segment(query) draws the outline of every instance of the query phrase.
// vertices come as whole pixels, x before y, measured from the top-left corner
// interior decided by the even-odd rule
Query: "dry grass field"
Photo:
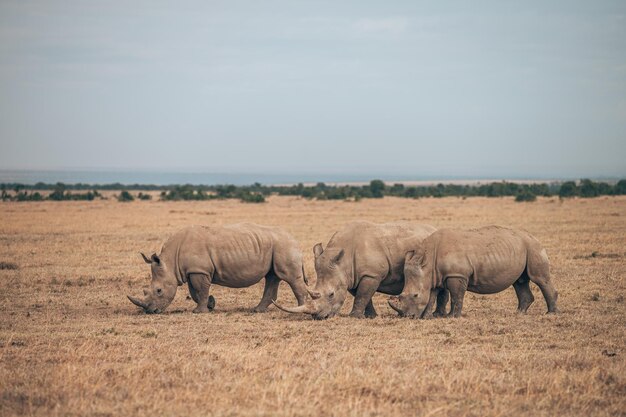
[[[265,204],[244,204],[237,201],[182,202],[138,201],[123,204],[113,200],[80,202],[0,203],[0,262],[17,264],[18,269],[0,269],[0,415],[96,416],[313,415],[392,416],[626,415],[626,197],[564,200],[541,198],[535,203],[514,203],[513,199],[455,198],[411,200],[390,198],[352,202],[309,201],[290,197],[273,197]],[[411,320],[398,318],[386,304],[387,297],[379,293],[374,298],[379,317],[370,321],[347,318],[352,299],[344,306],[343,315],[323,322],[284,313],[273,307],[265,314],[250,313],[262,294],[262,284],[243,290],[212,287],[218,304],[212,314],[194,315],[186,287],[182,287],[164,315],[144,315],[126,299],[126,294],[140,295],[150,273],[137,252],[159,251],[161,243],[178,228],[192,224],[224,224],[245,221],[282,226],[298,239],[305,254],[307,274],[314,279],[311,247],[318,242],[327,242],[334,230],[353,218],[381,222],[401,220],[431,224],[435,226],[469,228],[490,223],[530,230],[545,246],[551,259],[553,280],[559,292],[560,315],[545,315],[546,305],[537,287],[531,285],[536,300],[526,316],[516,314],[517,301],[513,289],[491,296],[467,295],[462,319]],[[296,301],[285,283],[280,284],[279,301],[294,306]]]

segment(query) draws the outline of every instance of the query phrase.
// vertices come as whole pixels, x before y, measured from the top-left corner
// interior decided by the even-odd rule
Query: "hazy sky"
[[[623,176],[626,172],[626,1],[541,1],[533,2],[403,1],[248,1],[0,1],[0,168],[98,168],[199,171],[397,173],[416,175],[520,177],[591,176]]]

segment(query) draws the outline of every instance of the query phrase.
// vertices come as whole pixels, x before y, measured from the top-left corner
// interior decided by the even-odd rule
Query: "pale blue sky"
[[[0,168],[54,169],[91,168],[225,172],[269,172],[370,173],[407,176],[480,177],[535,177],[625,176],[626,168],[626,2],[588,1],[487,2],[245,1],[1,1],[0,10]]]

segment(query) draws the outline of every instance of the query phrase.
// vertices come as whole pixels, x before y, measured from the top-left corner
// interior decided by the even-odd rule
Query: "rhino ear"
[[[153,253],[151,257],[152,262],[157,263],[155,264],[159,265],[161,261],[158,255],[155,254],[157,253]]]
[[[420,266],[424,266],[424,264],[426,257],[426,252],[424,247],[419,247],[415,252],[414,258]]]
[[[333,258],[333,263],[337,264],[343,257],[345,252],[344,249],[341,249],[339,253]]]
[[[409,262],[414,256],[415,255],[415,251],[413,250],[409,250],[411,251],[407,251],[405,255],[405,264]]]
[[[318,258],[323,252],[323,250],[322,243],[318,243],[314,246],[313,250],[315,258]]]
[[[141,252],[140,253],[143,259],[146,263],[151,264],[152,262],[150,258],[146,257],[146,255]]]

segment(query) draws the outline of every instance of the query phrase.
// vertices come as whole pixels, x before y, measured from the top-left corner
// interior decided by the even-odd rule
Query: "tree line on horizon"
[[[377,179],[365,185],[328,185],[322,182],[308,186],[301,183],[294,185],[263,185],[259,183],[244,186],[226,185],[172,185],[162,186],[141,184],[125,185],[119,183],[98,185],[82,184],[66,184],[62,183],[50,184],[40,182],[32,185],[13,183],[1,183],[0,188],[2,201],[43,201],[92,200],[105,198],[97,191],[112,190],[123,190],[116,198],[122,202],[138,199],[149,200],[153,196],[141,192],[134,197],[128,190],[161,191],[160,199],[166,201],[227,199],[238,199],[243,202],[258,203],[264,202],[266,197],[272,195],[298,196],[309,199],[358,201],[365,198],[381,198],[388,196],[407,198],[444,197],[499,197],[514,196],[516,201],[534,201],[537,196],[568,198],[575,197],[589,198],[605,195],[626,195],[626,178],[612,184],[584,179],[559,183],[544,183],[522,184],[504,181],[470,185],[446,184],[442,183],[430,186],[409,186],[399,183],[388,185]],[[47,196],[38,191],[51,191]]]

